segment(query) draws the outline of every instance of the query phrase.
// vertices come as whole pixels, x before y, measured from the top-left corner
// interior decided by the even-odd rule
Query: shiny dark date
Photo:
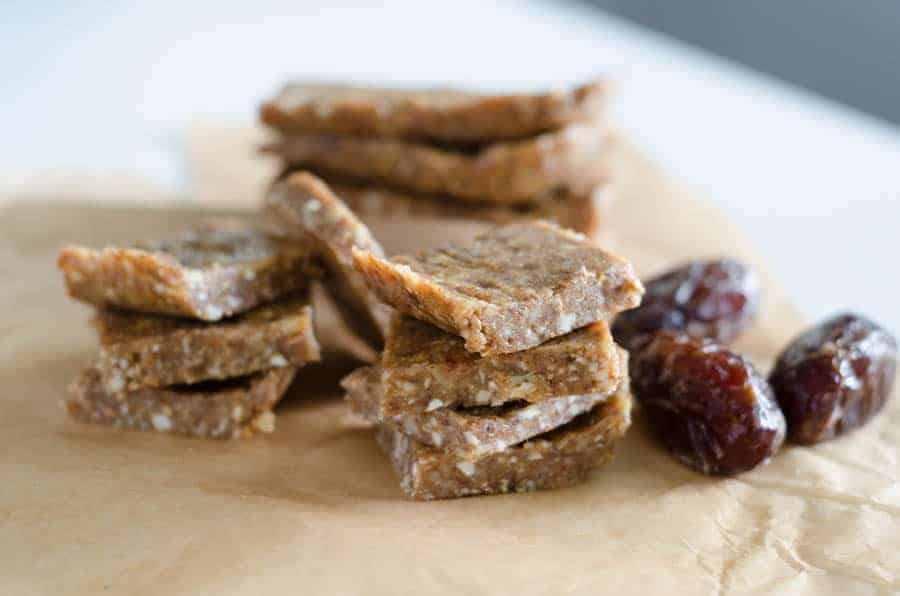
[[[694,262],[670,271],[645,282],[645,293],[641,306],[617,316],[613,329],[617,342],[629,349],[635,349],[644,335],[662,330],[680,331],[693,337],[710,338],[723,343],[730,342],[748,326],[758,311],[760,292],[757,276],[742,263],[729,259]]]
[[[786,430],[785,420],[766,379],[744,358],[711,341],[671,332],[659,332],[648,339],[631,357],[631,379],[633,392],[651,429],[678,459],[698,471],[712,475],[732,475],[753,469],[777,452],[783,442]]]
[[[866,423],[882,409],[891,394],[897,363],[897,342],[890,333],[865,318],[852,314],[842,314],[800,334],[780,355],[770,376],[770,382],[788,422],[789,440],[804,444],[813,444],[839,436]]]

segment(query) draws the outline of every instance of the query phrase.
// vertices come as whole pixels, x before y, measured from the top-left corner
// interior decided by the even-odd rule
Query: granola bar
[[[71,417],[81,421],[130,428],[209,438],[245,438],[258,433],[270,433],[274,431],[275,419],[272,409],[286,392],[296,372],[294,367],[286,367],[258,373],[243,378],[184,387],[161,389],[146,388],[122,394],[111,395],[105,391],[98,371],[93,368],[85,369],[69,388],[70,398],[66,405]]]
[[[269,368],[298,367],[320,359],[320,348],[313,332],[312,315],[308,297],[305,292],[224,321],[211,323],[178,318],[127,313],[119,310],[100,309],[92,320],[100,338],[100,353],[97,365],[105,391],[112,394],[136,390],[145,387],[154,388],[239,377]]]
[[[359,218],[371,226],[371,221],[377,218],[398,221],[408,220],[409,225],[416,225],[416,220],[422,219],[445,220],[470,220],[496,224],[504,224],[537,219],[545,219],[589,236],[596,235],[601,219],[601,204],[609,201],[611,188],[599,187],[590,195],[574,196],[563,193],[556,193],[533,204],[523,205],[480,205],[462,202],[446,197],[422,196],[393,190],[388,188],[329,181],[331,188]]]
[[[278,130],[328,133],[355,136],[373,136],[418,139],[467,144],[525,137],[561,127],[574,122],[597,118],[605,104],[607,85],[597,81],[570,90],[528,95],[524,94],[492,95],[449,89],[398,89],[304,82],[287,84],[274,98],[262,104],[260,115],[262,122]]]
[[[365,250],[372,254],[383,255],[382,249],[368,229],[323,181],[306,172],[298,172],[276,182],[265,197],[265,209],[267,216],[280,232],[295,238],[308,241],[325,260],[333,275],[331,286],[337,295],[336,302],[353,327],[365,338],[380,346],[387,328],[391,309],[377,298],[353,266],[352,253],[353,248]]]
[[[591,470],[613,459],[615,442],[624,435],[630,425],[631,396],[626,394],[617,394],[588,412],[577,417],[562,427],[501,451],[473,459],[462,457],[458,454],[423,445],[404,434],[396,425],[385,423],[377,427],[376,440],[389,456],[400,479],[401,487],[406,497],[417,500],[427,500],[513,492],[522,492],[570,486],[584,481]]]
[[[187,230],[172,240],[138,244],[130,248],[110,247],[98,250],[80,246],[66,246],[59,252],[58,265],[64,274],[68,292],[73,298],[100,306],[111,306],[141,312],[189,317],[214,322],[307,287],[309,278],[321,274],[307,247],[270,238],[254,228],[220,223]]]
[[[513,401],[498,407],[442,408],[430,412],[397,416],[390,420],[401,432],[419,443],[470,457],[474,457],[497,452],[549,431],[592,409],[597,404],[609,398],[609,394],[570,395],[550,398],[533,404],[521,401]],[[355,371],[342,381],[351,410],[371,423],[384,422],[377,409],[382,398],[380,372],[376,367],[363,367]],[[627,377],[622,381],[627,384]]]
[[[554,192],[565,191],[573,195],[587,195],[611,176],[607,157],[611,152],[611,135],[600,124],[579,124],[519,141],[497,142],[469,152],[395,139],[348,137],[317,134],[291,134],[263,147],[263,151],[279,157],[289,166],[315,169],[327,175],[345,176],[427,194],[452,196],[458,199],[478,203],[531,203]]]
[[[626,363],[615,345],[608,325],[604,322],[595,323],[530,349],[513,354],[502,354],[482,357],[465,349],[463,340],[418,320],[395,314],[379,368],[381,389],[376,409],[378,417],[387,419],[397,415],[414,414],[449,407],[499,406],[512,401],[539,402],[555,396],[612,392],[626,373]]]
[[[608,320],[616,314],[639,305],[643,290],[630,262],[596,247],[583,236],[547,222],[539,221],[505,226],[476,237],[469,246],[444,248],[388,259],[362,251],[354,251],[354,264],[365,276],[370,287],[386,302],[401,312],[431,323],[465,339],[465,349],[487,355],[513,352],[530,348],[598,320]]]

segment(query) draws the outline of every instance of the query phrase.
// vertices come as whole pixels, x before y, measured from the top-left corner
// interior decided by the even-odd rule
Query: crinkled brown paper
[[[895,399],[875,422],[846,438],[814,448],[787,447],[769,465],[735,479],[707,479],[677,463],[649,438],[639,417],[612,465],[597,471],[587,485],[552,492],[425,503],[404,502],[388,460],[377,449],[370,431],[353,422],[340,398],[335,381],[350,365],[337,359],[304,373],[287,401],[278,406],[278,428],[273,436],[235,442],[205,441],[77,424],[59,408],[65,385],[95,355],[95,341],[87,325],[88,309],[67,300],[53,260],[60,243],[73,241],[97,244],[157,236],[198,217],[196,211],[79,205],[69,202],[10,204],[0,214],[0,540],[0,591],[4,594],[395,594],[399,593],[506,594],[667,594],[765,593],[818,594],[894,593],[900,590],[900,489],[898,482],[900,400]],[[610,206],[601,242],[632,258],[644,275],[690,257],[729,254],[755,262],[754,253],[728,218],[690,195],[631,150],[623,149],[617,200]],[[741,344],[763,368],[804,323],[769,278],[763,317]],[[237,197],[256,203],[264,173],[241,178],[227,150],[211,154],[213,137],[194,154],[197,192],[206,201],[220,189],[257,195]],[[410,234],[434,240],[435,229],[422,222]],[[216,171],[230,177],[225,185],[216,184]],[[237,162],[252,151],[244,145]]]

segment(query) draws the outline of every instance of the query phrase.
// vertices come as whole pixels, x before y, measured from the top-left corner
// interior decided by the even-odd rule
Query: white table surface
[[[0,119],[0,172],[10,185],[23,184],[48,168],[67,167],[88,172],[137,172],[172,190],[185,186],[183,139],[187,123],[199,119],[249,123],[259,102],[289,76],[415,83],[456,84],[480,88],[521,89],[568,84],[605,73],[621,82],[614,112],[617,122],[666,167],[730,213],[751,235],[800,308],[813,318],[846,308],[861,310],[900,332],[900,273],[896,261],[900,248],[900,132],[894,127],[574,3],[459,0],[372,2],[362,0],[321,2],[265,0],[248,3],[201,1],[191,2],[26,2],[0,3],[0,73],[4,91]]]

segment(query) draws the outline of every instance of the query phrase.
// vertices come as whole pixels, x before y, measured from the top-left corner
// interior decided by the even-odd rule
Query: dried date
[[[749,470],[764,462],[778,450],[783,442],[786,430],[785,420],[766,379],[744,358],[711,341],[672,332],[658,332],[650,338],[631,357],[631,379],[633,392],[651,429],[678,459],[698,471],[712,475],[731,475]]]
[[[866,423],[882,409],[891,394],[897,363],[897,342],[891,334],[871,321],[853,314],[842,314],[800,334],[780,355],[770,376],[770,382],[788,422],[789,439],[797,443],[812,444],[839,436]]]
[[[613,329],[617,342],[629,349],[635,349],[644,335],[662,330],[680,331],[693,337],[710,338],[723,343],[730,342],[746,328],[756,315],[759,303],[760,289],[756,275],[740,262],[730,259],[693,262],[665,273],[646,282],[642,304],[637,308],[623,313],[617,317]]]

